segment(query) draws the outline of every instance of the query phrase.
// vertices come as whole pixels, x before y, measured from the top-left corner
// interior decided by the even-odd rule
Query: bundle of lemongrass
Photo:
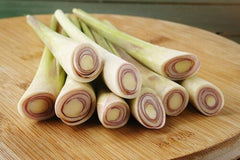
[[[20,100],[18,104],[18,110],[23,116],[38,120],[43,120],[54,116],[54,112],[65,123],[69,125],[78,125],[88,120],[93,114],[96,107],[99,120],[103,126],[109,128],[118,128],[124,126],[127,122],[131,113],[136,119],[140,123],[147,128],[158,129],[164,126],[166,119],[166,114],[170,116],[178,116],[186,107],[189,100],[203,114],[209,116],[216,115],[222,108],[224,104],[224,100],[222,92],[213,84],[205,80],[195,76],[200,67],[200,63],[197,57],[193,54],[154,45],[131,36],[118,30],[109,22],[102,22],[79,9],[73,9],[74,16],[67,16],[60,10],[56,10],[49,28],[32,16],[27,15],[27,21],[42,41],[46,46],[44,50],[40,64],[33,81]],[[57,26],[59,22],[62,34],[57,33]],[[177,79],[180,84],[173,81]]]

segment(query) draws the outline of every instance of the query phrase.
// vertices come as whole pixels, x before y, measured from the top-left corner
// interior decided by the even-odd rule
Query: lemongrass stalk
[[[145,85],[143,83],[143,87],[142,87],[140,92],[136,98],[129,100],[130,104],[131,112],[139,123],[140,123],[145,127],[151,129],[158,129],[162,128],[165,124],[166,119],[166,115],[164,107],[161,100],[158,97],[156,92]],[[109,43],[112,48],[113,47],[110,42],[108,43],[107,42],[104,38],[95,32],[93,30],[94,36],[94,37],[97,43],[105,47],[109,50],[111,50],[112,49],[108,46]],[[120,55],[116,52],[113,52],[118,56]]]
[[[110,53],[109,52],[98,45],[90,39],[77,28],[64,14],[61,10],[56,10],[55,12],[55,16],[62,27],[67,32],[69,36],[75,40],[79,41],[82,39],[86,40],[88,43],[95,47],[95,49],[99,51],[104,60],[104,66],[102,76],[107,87],[118,96],[129,99],[136,97],[140,90],[142,84],[142,80],[139,72],[135,66]]]
[[[163,103],[165,110],[167,115],[172,116],[176,116],[180,114],[185,109],[187,105],[189,100],[189,96],[185,88],[178,84],[168,79],[153,72],[135,60],[124,51],[124,50],[108,41],[107,42],[109,46],[109,47],[112,51],[112,53],[118,56],[135,65],[139,70],[142,76],[143,81],[143,85],[150,88],[154,90]],[[95,38],[99,40],[99,45],[101,42],[101,46],[106,44],[101,41],[104,41],[103,37],[98,34],[95,34]],[[115,27],[109,22],[104,22],[106,23],[112,27]]]
[[[67,37],[68,37],[68,34],[63,30],[61,30],[61,34]]]
[[[80,21],[80,25],[82,29],[82,30],[87,36],[87,37],[93,41],[95,41],[93,36],[91,32],[88,27],[84,22]]]
[[[203,79],[196,76],[195,76],[181,82],[181,84],[184,88],[185,87],[189,94],[191,104],[203,114],[207,116],[212,116],[217,114],[220,112],[224,105],[224,97],[222,91],[217,87],[213,84]]]
[[[84,41],[84,39],[80,42],[75,41],[71,39],[57,33],[49,29],[49,28],[39,21],[32,16],[28,15],[27,17],[27,21],[28,23],[33,29],[46,46],[49,48],[55,57],[59,62],[67,74],[72,78],[77,81],[82,82],[89,82],[93,80],[101,73],[103,66],[102,58],[98,55],[98,51],[94,49],[94,47],[90,44]]]
[[[85,12],[79,9],[73,9],[73,13],[74,13],[79,17],[88,25],[95,29],[98,33],[119,46],[123,48],[133,57],[142,63],[149,68],[158,73],[170,79],[175,80],[182,80],[193,75],[198,71],[200,67],[200,63],[197,57],[190,53],[184,52],[163,47],[152,44],[136,38],[123,32],[114,29],[109,27]]]
[[[118,128],[122,127],[128,122],[130,115],[130,110],[128,105],[123,99],[111,92],[107,90],[103,89],[101,89],[98,94],[97,99],[97,111],[98,117],[103,126],[107,128]]]
[[[80,83],[76,81],[69,77],[66,80],[65,84],[62,89],[58,97],[57,98],[55,105],[55,112],[57,116],[58,117],[66,124],[72,126],[81,124],[88,120],[93,114],[95,110],[96,106],[96,98],[95,93],[91,85],[87,83]]]
[[[57,30],[61,30],[60,34],[61,32],[61,36],[62,35],[66,37],[69,37],[65,30],[62,28]],[[67,14],[66,16],[70,17],[69,18],[71,17]]]
[[[65,81],[65,73],[64,71],[54,57],[47,47],[45,47],[42,56],[38,69],[30,85],[21,98],[18,103],[18,110],[19,112],[22,116],[37,120],[44,120],[50,118],[55,115],[54,110],[54,104],[57,97]],[[57,26],[57,22],[55,18],[53,16],[51,22],[50,26],[51,29],[56,30]]]
[[[102,47],[110,52],[112,52],[112,51],[109,45],[107,40],[104,39],[104,37],[100,36],[99,35],[96,31],[92,30],[91,30],[88,28],[92,33],[93,36],[95,40],[96,43],[97,41],[97,45],[98,44]],[[117,55],[116,55],[116,56],[120,57]]]
[[[164,108],[160,99],[156,96],[156,92],[150,88],[142,87],[140,94],[135,98],[130,100],[129,103],[131,104],[129,104],[131,111],[132,115],[134,116],[137,121],[145,127],[151,129],[158,129],[162,128],[165,124],[166,120],[166,116]]]
[[[96,96],[94,90],[90,84],[78,82],[74,80],[68,76],[64,85],[58,97],[57,98],[55,105],[55,112],[57,116],[58,117],[66,124],[72,126],[78,125],[83,123],[89,119],[93,114],[95,110],[96,106]],[[68,36],[62,27],[61,35]]]
[[[73,15],[68,17],[71,21],[77,28],[81,29],[81,25],[77,17],[75,16],[77,15]]]

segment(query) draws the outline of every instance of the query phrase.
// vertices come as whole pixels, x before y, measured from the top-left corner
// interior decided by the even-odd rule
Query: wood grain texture
[[[17,103],[23,93],[30,83],[36,71],[41,55],[43,49],[43,45],[32,30],[27,24],[24,17],[5,19],[0,20],[0,99],[1,103],[0,118],[0,132],[1,136],[0,145],[0,158],[5,159],[115,159],[172,159],[176,158],[183,159],[211,159],[215,157],[231,159],[237,158],[240,154],[240,72],[240,45],[227,39],[208,32],[203,30],[179,24],[160,20],[126,16],[108,15],[97,15],[101,18],[108,19],[121,30],[142,39],[153,43],[171,48],[194,53],[199,56],[202,66],[199,72],[198,76],[206,79],[217,85],[224,92],[226,104],[218,116],[210,117],[203,116],[190,105],[187,108],[179,117],[167,117],[166,125],[163,129],[157,130],[150,130],[143,127],[132,118],[126,126],[115,130],[107,129],[103,128],[95,115],[88,121],[82,125],[71,127],[65,125],[59,119],[55,118],[41,122],[37,122],[27,119],[22,118],[17,111]],[[42,21],[47,24],[51,16],[36,16]]]

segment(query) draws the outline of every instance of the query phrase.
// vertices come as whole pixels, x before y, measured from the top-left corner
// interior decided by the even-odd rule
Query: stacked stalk
[[[96,106],[96,96],[93,88],[90,84],[78,82],[74,80],[70,77],[68,76],[64,85],[58,97],[57,98],[55,105],[55,112],[57,116],[58,117],[66,124],[72,126],[78,125],[83,123],[89,119],[93,114],[95,110]],[[80,24],[79,23],[76,19],[69,16],[70,17],[72,22],[76,25]],[[68,36],[66,32],[62,29],[62,35],[67,36]]]
[[[38,69],[30,85],[21,98],[18,103],[18,110],[19,112],[22,116],[37,120],[44,120],[49,118],[55,115],[54,110],[54,104],[57,97],[65,81],[65,73],[50,51],[47,47],[45,47],[42,56]],[[57,27],[57,23],[56,19],[52,16],[50,27],[51,29],[56,31]]]

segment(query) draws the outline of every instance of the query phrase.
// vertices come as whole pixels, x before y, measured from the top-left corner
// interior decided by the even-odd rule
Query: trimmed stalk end
[[[35,99],[37,100],[30,101],[28,104],[28,110],[33,113],[36,114],[41,114],[45,112],[48,108],[48,102],[44,100],[40,99]]]
[[[170,116],[176,116],[180,114],[186,107],[188,103],[189,97],[188,93],[186,92],[184,88],[180,88],[178,89],[174,89],[170,91],[164,96],[163,101],[164,106],[166,111],[166,114]]]
[[[84,44],[78,47],[75,51],[73,61],[73,66],[76,73],[77,74],[81,77],[85,79],[85,82],[89,82],[95,79],[101,72],[103,68],[103,62],[100,56],[98,56],[98,54],[96,50],[91,45],[87,44]]]
[[[80,60],[80,65],[83,70],[90,70],[94,68],[94,61],[92,57],[93,56],[88,55],[84,55]]]
[[[36,27],[36,28],[40,29],[40,28],[37,21],[34,16],[31,15],[27,15],[26,18],[29,25],[32,26]]]
[[[53,95],[46,93],[40,93],[33,95],[25,97],[25,96],[22,97],[18,104],[18,110],[21,115],[38,121],[47,119],[53,116],[54,114],[54,102],[55,100]]]
[[[56,9],[58,10],[55,10],[54,14],[62,14],[64,12],[60,9]]]
[[[132,113],[137,120],[144,126],[147,128],[152,129],[158,129],[162,128],[165,124],[166,117],[165,112],[163,105],[161,101],[156,95],[155,91],[149,88],[144,88],[146,87],[142,88],[140,95],[135,99],[134,99],[130,102],[132,103],[131,105]]]
[[[133,90],[137,87],[137,83],[136,80],[135,75],[131,73],[125,73],[127,74],[123,75],[122,81],[123,85],[126,90]]]
[[[189,70],[192,66],[193,65],[191,61],[187,60],[185,60],[177,62],[174,66],[177,73],[183,73]]]
[[[164,72],[167,77],[172,80],[183,80],[187,78],[196,74],[200,67],[200,62],[197,57],[197,56],[189,54],[188,55],[184,55],[175,57],[167,61],[165,65],[164,66]]]
[[[65,104],[63,108],[63,112],[66,116],[71,117],[76,117],[81,114],[81,113],[83,109],[83,103],[77,99],[73,99],[70,101],[66,104]]]
[[[146,114],[147,114],[150,119],[155,119],[157,116],[157,112],[153,105],[152,104],[148,104],[145,109]]]
[[[120,90],[126,95],[123,96],[125,96],[124,98],[130,99],[135,98],[140,91],[142,86],[142,78],[138,69],[133,65],[129,63],[130,64],[125,64],[121,66],[118,73],[119,85]]]
[[[170,109],[175,110],[179,108],[179,106],[180,108],[183,102],[183,98],[181,94],[179,93],[173,93],[169,98],[168,105]]]
[[[212,95],[207,95],[206,99],[206,103],[209,107],[213,107],[216,103],[216,100],[214,96]]]
[[[116,108],[115,108],[108,110],[106,116],[107,114],[107,121],[116,121],[118,118],[120,114],[120,110]]]
[[[197,101],[198,105],[197,108],[199,108],[201,112],[207,116],[213,116],[219,113],[222,108],[223,108],[224,102],[224,98],[222,93],[218,88],[214,86],[209,86],[211,87],[203,87],[199,92],[197,96]]]

